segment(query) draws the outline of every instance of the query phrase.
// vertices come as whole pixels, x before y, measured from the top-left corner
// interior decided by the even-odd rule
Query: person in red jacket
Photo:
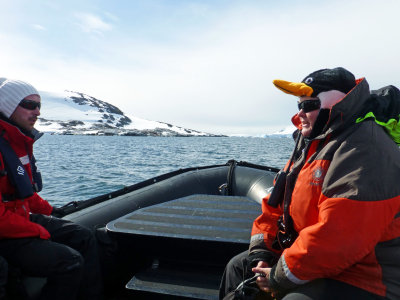
[[[298,129],[295,133],[297,143],[290,160],[276,178],[273,191],[262,200],[262,214],[253,222],[249,251],[238,255],[228,263],[221,284],[220,299],[233,299],[240,297],[236,288],[244,279],[253,277],[253,284],[265,293],[264,297],[273,296],[286,300],[367,299],[400,299],[400,186],[397,181],[400,176],[400,152],[398,146],[400,142],[400,91],[391,85],[371,92],[365,78],[355,79],[354,75],[344,68],[318,70],[308,75],[300,83],[274,79],[275,86],[285,93],[298,97],[298,112],[291,120]]]
[[[47,278],[47,283],[42,289],[40,299],[75,299],[79,296],[83,299],[101,299],[102,289],[98,257],[95,237],[90,230],[72,222],[55,217],[60,213],[60,209],[53,207],[45,200],[40,197],[38,193],[41,189],[41,180],[40,173],[36,167],[33,152],[33,143],[42,135],[33,128],[40,114],[41,98],[37,90],[31,84],[21,81],[4,78],[0,78],[0,252],[0,256],[4,257],[10,266],[21,269],[22,273],[31,276]]]

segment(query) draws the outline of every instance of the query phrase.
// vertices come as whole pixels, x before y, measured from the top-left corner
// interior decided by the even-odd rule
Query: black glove
[[[59,218],[63,217],[65,214],[64,210],[61,208],[53,207],[53,209],[51,213],[52,216]]]
[[[265,250],[267,251],[261,251],[250,253],[248,257],[248,269],[250,270],[254,267],[256,267],[259,261],[263,261],[267,263],[271,267],[276,264],[279,258],[278,255],[277,255],[272,252]]]

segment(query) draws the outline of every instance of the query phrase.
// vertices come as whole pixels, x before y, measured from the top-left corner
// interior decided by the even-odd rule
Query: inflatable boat
[[[248,248],[252,222],[261,212],[261,199],[267,195],[278,169],[244,162],[230,161],[223,165],[204,166],[177,170],[92,199],[70,203],[64,206],[64,218],[88,227],[94,230],[98,241],[105,289],[105,299],[218,299],[219,282],[226,264],[230,258]],[[24,284],[30,298],[35,299],[45,279],[25,278]]]

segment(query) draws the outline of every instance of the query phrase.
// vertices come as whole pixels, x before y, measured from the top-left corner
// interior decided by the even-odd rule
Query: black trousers
[[[0,240],[0,255],[4,257],[10,265],[21,269],[23,273],[29,276],[42,277],[47,277],[47,282],[42,291],[40,299],[101,299],[102,295],[102,287],[96,240],[92,232],[86,228],[69,221],[49,216],[31,214],[31,221],[39,224],[48,230],[51,236],[50,240],[45,240],[38,238],[30,238],[10,239]]]
[[[251,277],[252,273],[247,270],[247,264],[248,250],[237,255],[230,260],[227,265],[224,271],[221,281],[219,293],[219,298],[220,300],[224,299],[226,295],[235,290],[240,283],[246,279]]]
[[[283,295],[281,295],[280,299],[285,300],[356,300],[382,300],[387,298],[377,295],[351,285],[338,281],[330,279],[318,279],[309,282],[292,290],[288,291]],[[228,300],[229,299],[242,299],[236,297],[233,292],[242,281],[254,275],[247,267],[247,263],[248,251],[245,251],[232,258],[226,267],[221,281],[220,290],[220,299]],[[272,299],[266,294],[261,292],[255,295],[254,294],[254,299]]]
[[[5,289],[7,281],[8,273],[8,265],[6,261],[3,257],[0,257],[0,299],[4,299],[6,294]]]

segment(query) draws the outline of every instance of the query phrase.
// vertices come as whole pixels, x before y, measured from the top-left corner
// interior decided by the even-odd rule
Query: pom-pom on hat
[[[11,118],[10,117],[17,107],[20,102],[26,97],[34,94],[39,95],[38,91],[34,87],[28,83],[19,80],[15,80],[4,78],[0,78],[0,110],[7,118]]]
[[[347,70],[341,67],[339,67],[332,69],[322,69],[314,72],[310,74],[303,79],[301,83],[297,83],[280,80],[274,80],[273,82],[276,87],[286,93],[296,96],[304,96],[317,97],[319,93],[332,90],[336,90],[346,94],[356,85],[356,81],[354,75]]]

